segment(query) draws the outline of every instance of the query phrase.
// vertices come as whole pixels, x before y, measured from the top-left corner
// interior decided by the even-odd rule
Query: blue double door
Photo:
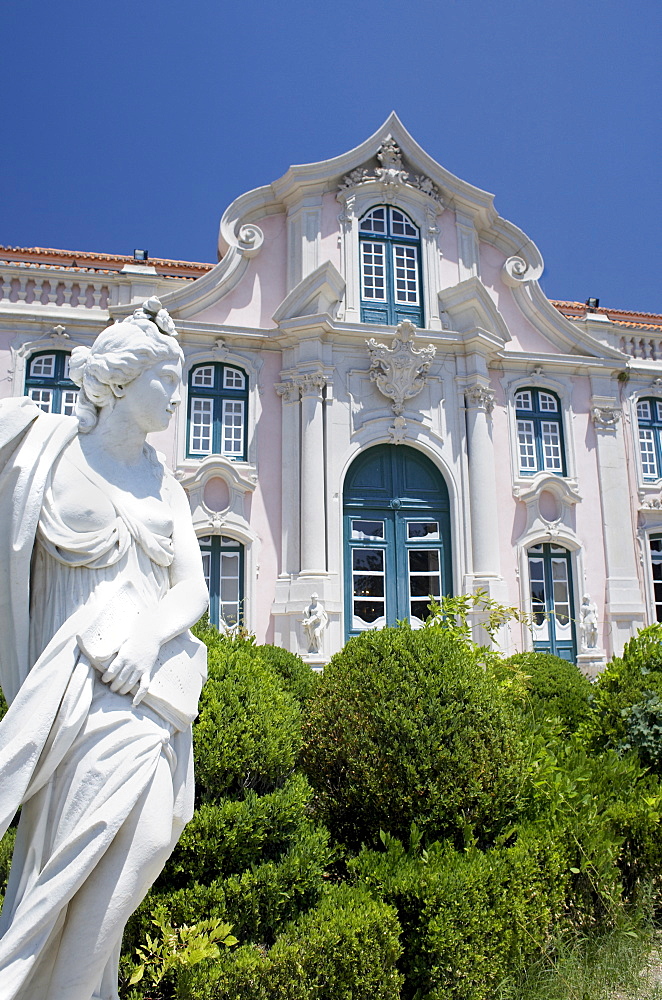
[[[430,460],[415,450],[404,446],[382,445],[364,451],[353,463],[346,478],[344,492],[345,604],[346,634],[350,635],[407,620],[416,628],[426,619],[431,598],[437,599],[450,591],[452,575],[450,535],[450,515],[448,490],[442,476]]]

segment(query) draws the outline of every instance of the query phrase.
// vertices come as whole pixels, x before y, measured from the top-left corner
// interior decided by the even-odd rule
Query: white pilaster
[[[303,374],[295,378],[301,389],[301,573],[305,575],[317,575],[326,573],[326,545],[324,435],[323,393],[326,380],[322,374]]]

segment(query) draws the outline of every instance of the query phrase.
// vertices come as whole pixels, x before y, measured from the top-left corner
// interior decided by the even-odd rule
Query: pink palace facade
[[[627,313],[598,305],[548,301],[538,282],[544,264],[538,248],[515,225],[497,215],[491,195],[456,177],[432,160],[392,114],[376,133],[355,149],[324,162],[291,167],[281,179],[236,198],[221,217],[217,265],[36,249],[0,248],[0,396],[29,394],[46,409],[72,412],[76,389],[67,377],[67,356],[76,344],[89,344],[110,320],[124,318],[148,296],[157,295],[175,319],[186,358],[182,404],[169,431],[153,439],[188,493],[210,585],[212,618],[230,625],[240,617],[257,638],[299,652],[313,664],[323,663],[356,632],[409,618],[415,626],[425,617],[429,595],[486,591],[493,599],[534,613],[533,630],[510,626],[499,638],[505,650],[547,649],[595,671],[641,626],[662,619],[662,316]],[[301,623],[314,593],[323,607],[316,641]],[[584,594],[597,622],[597,635],[580,630]]]

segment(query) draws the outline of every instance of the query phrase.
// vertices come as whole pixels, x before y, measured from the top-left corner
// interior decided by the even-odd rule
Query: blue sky
[[[15,246],[44,246],[123,253],[145,246],[153,256],[214,261],[220,213],[237,194],[280,177],[289,165],[332,157],[362,142],[394,109],[417,141],[448,170],[496,195],[496,208],[535,240],[547,264],[542,284],[549,297],[580,300],[597,295],[606,306],[662,312],[660,222],[662,218],[661,5],[659,0],[364,0],[321,2],[294,0],[165,0],[65,0],[6,0],[2,21],[2,156],[0,160],[0,244]]]

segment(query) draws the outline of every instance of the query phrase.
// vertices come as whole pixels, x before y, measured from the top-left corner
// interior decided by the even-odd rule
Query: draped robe
[[[124,924],[160,871],[193,810],[191,729],[178,732],[144,704],[134,707],[130,697],[112,692],[81,653],[76,640],[113,588],[127,578],[137,585],[146,604],[157,602],[169,588],[169,566],[173,559],[171,530],[157,535],[124,506],[121,492],[85,469],[80,469],[115,507],[114,524],[95,532],[78,532],[61,518],[49,486],[53,465],[77,432],[75,419],[42,413],[26,399],[0,405],[0,556],[5,571],[0,574],[0,680],[10,709],[0,724],[0,836],[22,806],[10,879],[0,921],[0,1000],[117,1000],[117,965]],[[162,497],[178,486],[163,468]],[[99,930],[87,927],[97,910],[101,924]]]

